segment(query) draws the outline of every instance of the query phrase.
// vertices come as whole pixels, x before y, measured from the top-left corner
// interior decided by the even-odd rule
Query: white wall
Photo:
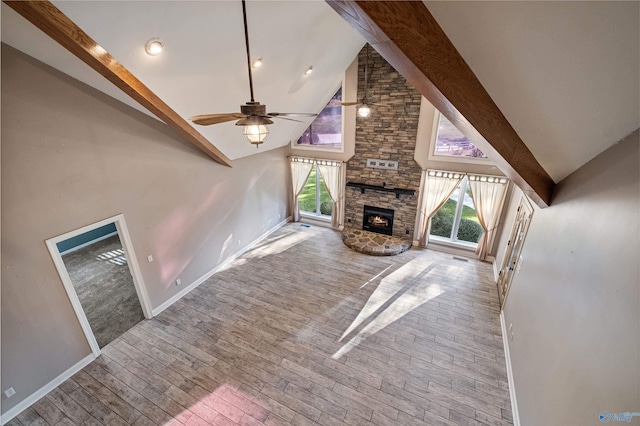
[[[285,147],[235,161],[232,168],[221,166],[181,139],[165,125],[4,45],[2,49],[2,376],[2,390],[13,387],[17,394],[9,400],[2,394],[2,409],[4,413],[90,353],[88,346],[45,245],[44,240],[120,213],[124,214],[152,306],[157,307],[281,221],[285,219],[288,169]],[[174,285],[175,278],[182,278],[182,288]],[[152,264],[145,260],[150,253],[155,259]]]
[[[550,208],[535,209],[522,254],[523,260],[521,271],[514,279],[504,309],[507,326],[512,323],[515,338],[509,343],[521,425],[599,425],[598,414],[602,411],[617,412],[640,411],[640,366],[639,187],[639,135],[638,131],[597,157],[559,183]],[[501,246],[499,261],[505,248]],[[637,417],[632,424],[640,424]]]

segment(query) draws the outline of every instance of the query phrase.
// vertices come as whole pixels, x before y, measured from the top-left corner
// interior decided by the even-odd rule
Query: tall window
[[[436,213],[432,218],[430,234],[433,240],[448,241],[458,243],[475,247],[477,244],[483,232],[482,227],[479,222],[474,204],[471,196],[471,192],[466,175],[457,188],[445,203]]]
[[[295,148],[320,148],[325,149],[338,150],[342,148],[342,106],[339,104],[342,99],[342,88],[340,88],[301,136],[295,143]]]
[[[330,218],[331,216],[334,203],[326,189],[324,181],[320,173],[318,173],[317,165],[314,163],[312,170],[302,191],[298,196],[299,207],[302,214]]]

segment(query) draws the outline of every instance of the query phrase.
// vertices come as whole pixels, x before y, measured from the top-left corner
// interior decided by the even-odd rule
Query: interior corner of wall
[[[428,157],[433,130],[434,116],[437,110],[435,108],[424,96],[422,96],[419,116],[418,127],[416,137],[416,145],[414,155],[415,161],[420,165],[422,169],[426,169],[428,165]]]
[[[343,107],[343,142],[344,154],[343,161],[347,161],[355,155],[356,121],[356,108],[347,108]],[[357,54],[353,61],[347,68],[344,73],[343,84],[343,100],[348,100],[357,99],[358,81],[358,57]]]

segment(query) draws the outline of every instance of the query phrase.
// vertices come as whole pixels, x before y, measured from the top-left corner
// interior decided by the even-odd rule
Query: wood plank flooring
[[[394,257],[375,257],[353,252],[342,244],[340,235],[332,230],[288,224],[152,320],[143,321],[104,348],[102,356],[11,421],[9,425],[244,425],[512,425],[499,315],[498,297],[490,265],[429,250],[413,250]]]

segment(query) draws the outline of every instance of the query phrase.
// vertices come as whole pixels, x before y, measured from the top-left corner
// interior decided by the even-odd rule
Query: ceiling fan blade
[[[338,102],[337,105],[347,106],[351,106],[361,104],[358,102]]]
[[[290,116],[307,117],[315,117],[319,114],[307,113],[287,113],[271,112],[267,114],[267,115],[271,117]]]
[[[293,118],[288,118],[281,116],[274,116],[276,117],[272,117],[274,118],[290,121],[298,122],[302,122],[303,121],[292,119]]]
[[[190,117],[190,120],[194,123],[200,125],[211,125],[246,118],[245,114],[237,113],[227,113],[223,114],[207,114]]]

